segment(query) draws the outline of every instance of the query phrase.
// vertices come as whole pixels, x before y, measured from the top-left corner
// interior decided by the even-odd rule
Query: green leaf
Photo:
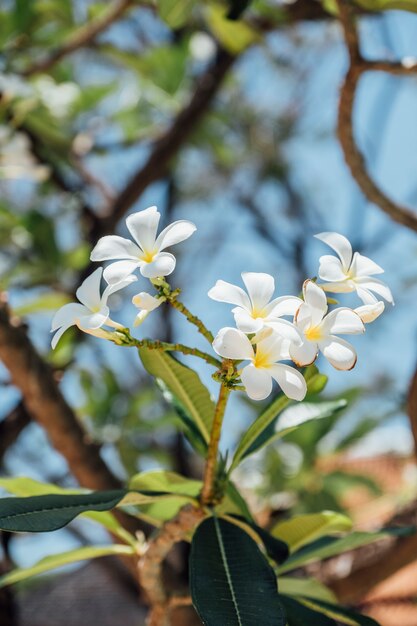
[[[95,511],[108,511],[118,506],[128,506],[133,505],[138,506],[150,503],[159,498],[172,498],[172,494],[160,490],[152,491],[148,490],[136,491],[121,489],[110,491],[101,491],[86,493],[37,495],[32,497],[26,497],[4,498],[0,500],[0,529],[18,532],[47,532],[63,527],[80,514]],[[194,501],[190,496],[184,495],[185,502]]]
[[[280,594],[292,597],[298,597],[300,596],[334,603],[338,601],[334,593],[324,585],[314,578],[299,578],[288,576],[281,576],[279,579],[279,590]]]
[[[175,29],[179,28],[185,24],[191,16],[193,9],[196,4],[196,0],[159,0],[158,5],[158,11],[160,16],[171,28]]]
[[[210,3],[206,10],[206,19],[209,27],[212,32],[221,45],[233,54],[238,54],[242,52],[251,45],[260,40],[259,34],[249,25],[241,21],[234,21],[227,19],[227,9],[220,4]]]
[[[210,517],[199,525],[193,537],[190,561],[190,584],[193,603],[204,624],[208,626],[263,626],[285,626],[285,617],[278,595],[275,574],[256,544],[247,533],[234,524],[215,517]]]
[[[21,497],[4,498],[0,500],[0,529],[18,532],[46,532],[58,529],[66,525],[80,514],[89,511],[107,511],[117,506],[126,494],[126,490],[113,490],[115,491],[98,492],[86,494],[73,494],[69,495],[53,494],[19,498]]]
[[[284,595],[281,598],[285,611],[287,619],[287,626],[337,626],[336,622],[322,613],[316,611],[302,603]]]
[[[380,626],[377,622],[371,618],[333,604],[317,600],[304,599],[303,604],[307,607],[319,612],[330,618],[335,619],[339,623],[345,624],[349,626]],[[322,622],[318,622],[319,625]]]
[[[282,394],[270,404],[252,424],[243,436],[234,455],[229,473],[244,459],[272,441],[284,436],[305,422],[315,419],[320,419],[327,416],[331,413],[345,407],[346,403],[343,399],[332,402],[318,403],[299,402],[292,410],[290,423],[285,417],[286,413],[282,413],[291,403],[290,399]],[[315,393],[323,388],[323,377],[316,368],[308,368],[304,374],[310,393]],[[282,415],[282,421],[278,419]]]
[[[170,354],[146,348],[139,348],[139,355],[146,370],[157,379],[161,380],[169,393],[167,394],[182,419],[188,426],[188,433],[194,428],[194,435],[199,436],[204,444],[208,444],[214,413],[214,405],[207,389],[202,383],[195,371],[182,364]]]
[[[229,518],[233,520],[235,519],[241,524],[239,524],[244,530],[246,526],[258,536],[270,558],[279,564],[284,562],[289,557],[289,550],[286,543],[274,537],[268,532],[253,522],[248,521],[247,519],[241,516],[234,515]]]
[[[32,577],[71,563],[82,561],[109,555],[124,555],[131,556],[135,554],[135,548],[131,546],[112,544],[105,546],[94,546],[84,547],[66,552],[45,557],[32,566],[27,568],[18,568],[5,575],[0,578],[0,588],[9,585],[17,583]]]
[[[283,541],[289,546],[291,554],[303,546],[312,542],[325,535],[349,531],[352,527],[352,522],[347,516],[331,511],[325,511],[317,514],[307,514],[297,516],[283,522],[279,522],[272,528],[271,533],[274,537]]]
[[[37,313],[52,310],[56,310],[65,304],[71,302],[71,298],[65,294],[58,292],[49,292],[42,294],[33,300],[25,302],[19,306],[13,308],[14,313],[19,316],[25,316],[29,314]]]
[[[279,569],[279,574],[296,569],[310,563],[320,561],[358,548],[392,536],[396,537],[407,536],[416,532],[415,527],[409,527],[405,528],[398,528],[384,529],[378,532],[373,533],[369,532],[353,532],[344,537],[340,538],[326,536],[319,539],[295,552],[289,558]]]
[[[133,490],[157,492],[162,492],[167,494],[171,493],[175,495],[186,496],[197,498],[202,488],[202,482],[197,480],[193,480],[182,476],[174,472],[163,470],[153,470],[138,474],[132,477],[129,482],[129,488]]]
[[[86,490],[80,489],[69,489],[61,488],[49,483],[42,483],[26,477],[18,477],[14,478],[0,478],[0,488],[16,496],[24,497],[57,494],[64,495],[83,494],[90,493]],[[115,534],[126,537],[126,532],[112,514],[106,511],[99,512],[95,511],[88,511],[81,514],[85,517],[102,525]],[[2,501],[0,498],[0,515],[2,510]]]

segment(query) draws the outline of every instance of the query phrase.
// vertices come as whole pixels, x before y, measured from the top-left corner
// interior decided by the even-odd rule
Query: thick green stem
[[[218,399],[215,410],[212,428],[210,438],[204,476],[204,480],[200,498],[202,504],[205,505],[212,503],[215,498],[215,487],[216,471],[219,445],[224,414],[230,391],[226,386],[222,384],[220,390]]]

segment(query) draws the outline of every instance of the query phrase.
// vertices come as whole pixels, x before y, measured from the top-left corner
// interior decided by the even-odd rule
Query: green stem
[[[216,471],[219,445],[224,414],[230,391],[226,386],[222,384],[220,390],[218,399],[215,410],[208,451],[205,469],[203,485],[200,497],[200,500],[203,505],[211,504],[215,498],[215,487]]]
[[[140,340],[133,338],[125,333],[126,341],[122,345],[133,346],[139,348],[143,347],[164,352],[169,352],[176,351],[186,355],[192,355],[202,359],[209,364],[219,369],[222,365],[221,361],[210,355],[196,348],[194,348],[178,343],[170,343],[157,340],[144,339]]]
[[[185,316],[188,321],[197,327],[199,333],[203,335],[211,345],[214,339],[214,337],[210,330],[208,330],[202,321],[196,316],[189,311],[189,310],[182,302],[178,301],[177,297],[174,291],[174,295],[167,296],[167,301],[172,307]]]

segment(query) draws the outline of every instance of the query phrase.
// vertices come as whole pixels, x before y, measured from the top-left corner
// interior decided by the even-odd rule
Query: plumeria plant
[[[15,570],[0,578],[0,585],[11,584],[70,562],[112,554],[130,558],[138,568],[139,583],[150,603],[149,626],[168,625],[173,607],[192,603],[203,623],[209,626],[280,626],[355,624],[369,626],[376,623],[370,618],[341,607],[331,590],[308,577],[303,568],[308,564],[381,538],[386,533],[399,533],[399,529],[374,533],[351,533],[351,523],[346,516],[331,511],[294,517],[264,529],[258,525],[232,475],[241,462],[271,442],[281,438],[309,419],[320,419],[344,407],[345,401],[323,402],[314,397],[315,411],[306,413],[302,419],[290,421],[288,407],[318,395],[327,381],[314,364],[320,352],[336,370],[352,370],[357,360],[355,348],[341,336],[360,334],[385,310],[384,300],[393,304],[390,288],[372,276],[383,271],[376,263],[352,250],[349,240],[337,233],[322,233],[316,236],[338,254],[321,256],[317,277],[305,279],[300,295],[274,295],[275,279],[267,273],[242,272],[244,288],[219,280],[207,293],[213,301],[231,304],[235,325],[220,329],[215,336],[180,300],[180,291],[168,282],[177,262],[173,254],[165,250],[189,238],[197,228],[187,220],[175,221],[158,234],[160,215],[155,206],[128,216],[126,224],[133,239],[112,235],[101,238],[91,253],[91,261],[111,261],[105,268],[99,267],[82,283],[76,294],[79,301],[62,306],[52,319],[53,349],[70,326],[123,347],[135,347],[146,370],[152,375],[176,410],[189,443],[205,462],[202,481],[163,470],[146,472],[131,477],[125,489],[106,491],[66,490],[27,479],[0,479],[0,485],[15,496],[1,500],[0,529],[18,532],[45,532],[63,527],[80,514],[107,528],[114,540],[113,544],[83,548],[44,559],[31,568]],[[147,280],[150,290],[139,291],[133,298],[132,327],[137,327],[158,306],[171,306],[188,320],[208,343],[206,352],[192,346],[133,336],[132,330],[112,319],[109,304],[110,296],[139,280]],[[229,398],[232,393],[244,393],[256,402],[272,397],[240,439],[231,459],[219,453],[222,425]],[[163,583],[162,564],[173,545],[180,541],[190,541],[190,589],[181,596],[169,594]],[[174,352],[203,360],[212,370],[212,377],[219,387],[215,402],[195,371],[173,356]],[[356,293],[363,302],[351,309],[327,298],[327,293]],[[147,536],[132,533],[132,526],[141,519],[155,526],[155,531]]]

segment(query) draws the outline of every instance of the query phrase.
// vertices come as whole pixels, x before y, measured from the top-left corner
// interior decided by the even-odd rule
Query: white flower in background
[[[306,280],[303,286],[304,301],[295,315],[294,323],[303,338],[303,342],[298,346],[294,341],[290,345],[290,354],[293,361],[300,366],[310,365],[315,360],[320,350],[333,367],[339,370],[349,370],[353,368],[357,359],[355,350],[348,342],[338,337],[337,334],[359,334],[365,331],[364,325],[360,316],[354,310],[344,307],[336,308],[327,314],[328,307],[326,295],[322,289],[310,280]]]
[[[277,321],[285,324],[285,320],[278,320],[283,316],[288,315],[293,316],[303,301],[299,298],[294,296],[283,296],[271,300],[275,287],[275,281],[271,275],[264,273],[243,272],[241,276],[246,287],[247,293],[241,288],[219,279],[213,288],[209,290],[208,294],[211,299],[221,302],[238,305],[232,310],[238,329],[246,333],[255,333],[265,326]]]
[[[157,298],[146,292],[140,292],[132,298],[132,301],[135,306],[140,309],[140,310],[136,317],[134,322],[134,326],[138,326],[145,320],[149,313],[159,307],[162,303],[166,301],[166,297],[161,297]]]
[[[121,281],[117,284],[107,286],[102,295],[100,287],[103,272],[102,268],[99,268],[86,278],[77,290],[76,295],[80,303],[67,303],[56,312],[52,321],[51,332],[57,331],[54,336],[51,343],[53,349],[55,348],[59,340],[65,331],[72,326],[75,325],[85,332],[98,336],[106,336],[105,332],[100,330],[103,325],[120,328],[121,326],[109,318],[110,313],[107,303],[109,296],[137,280],[135,276],[130,276]]]
[[[247,360],[251,362],[240,371],[242,382],[249,397],[254,400],[262,400],[268,397],[272,390],[272,379],[278,383],[285,395],[292,399],[300,401],[304,399],[307,390],[306,383],[302,375],[294,367],[278,362],[289,359],[288,347],[289,341],[270,329],[269,333],[262,332],[263,336],[256,344],[256,350],[245,333],[234,328],[227,327],[220,330],[213,342],[213,347],[216,353],[222,357],[235,360]]]
[[[384,273],[383,269],[369,258],[357,252],[353,253],[351,245],[347,238],[337,233],[331,232],[324,232],[314,236],[334,249],[339,258],[331,255],[325,255],[321,257],[318,275],[326,283],[319,285],[326,291],[337,293],[345,293],[355,291],[364,304],[373,304],[379,301],[374,292],[390,303],[394,304],[392,293],[388,287],[378,279],[374,278],[374,275]]]
[[[53,116],[58,117],[64,117],[71,113],[71,109],[82,93],[78,85],[72,82],[68,82],[56,83],[50,76],[40,76],[34,83],[40,99],[44,105],[49,109]]]
[[[113,235],[102,237],[96,245],[91,254],[91,261],[120,260],[109,265],[104,271],[104,277],[109,284],[117,283],[132,273],[138,268],[143,276],[150,279],[167,276],[175,270],[176,258],[171,254],[163,250],[190,237],[195,232],[196,227],[192,222],[185,220],[176,221],[168,226],[157,236],[160,214],[154,205],[147,209],[128,216],[126,220],[127,227],[133,237],[134,241],[118,236]]]
[[[34,90],[32,85],[26,81],[19,75],[11,73],[4,73],[0,72],[0,91],[2,95],[2,100],[7,102],[16,98],[29,98],[34,96]]]
[[[23,179],[43,182],[49,177],[50,171],[49,167],[39,164],[34,157],[32,153],[29,139],[22,133],[18,132],[14,132],[9,128],[5,126],[0,126],[0,178],[9,179]]]

